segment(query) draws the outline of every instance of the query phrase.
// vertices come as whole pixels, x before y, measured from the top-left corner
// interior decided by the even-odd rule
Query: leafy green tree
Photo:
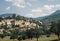
[[[31,38],[31,41],[34,35],[34,29],[30,28],[32,29],[28,29],[26,32],[28,38]]]
[[[27,39],[26,31],[21,31],[18,36],[20,37],[17,38],[19,41]]]
[[[13,14],[12,17],[14,20],[16,18],[16,14]]]
[[[58,39],[60,39],[60,22],[59,20],[56,24],[56,22],[52,22],[51,26],[50,31],[54,33],[58,36]]]
[[[0,34],[0,38],[2,39],[7,35],[4,34]]]
[[[17,29],[13,30],[12,29],[10,39],[13,39],[13,41],[18,38],[19,32],[19,30]]]
[[[42,34],[42,30],[37,28],[35,30],[35,34],[37,41],[38,41],[38,39]]]
[[[12,28],[15,28],[15,20],[11,21],[11,24]]]
[[[0,18],[0,22],[3,20],[1,16]]]
[[[22,31],[21,34],[23,40],[27,39],[27,36],[25,31]]]
[[[60,19],[57,24],[57,30],[56,34],[58,35],[59,41],[60,39]]]
[[[10,37],[10,39],[14,39],[12,40],[15,41],[16,37],[17,38],[19,37],[15,34],[12,34]]]
[[[50,33],[49,29],[45,29],[45,31],[44,31],[46,36],[49,37],[50,37],[51,31]]]
[[[40,28],[34,28],[36,29],[30,28],[32,29],[28,29],[27,33],[27,37],[30,38],[31,38],[31,41],[34,36],[37,40],[38,41],[38,39],[40,36],[40,34],[41,36],[43,32],[42,31]]]
[[[19,36],[18,39],[20,41],[22,40],[22,36]]]
[[[3,29],[7,30],[8,29],[6,23],[4,26],[2,23],[0,28]]]

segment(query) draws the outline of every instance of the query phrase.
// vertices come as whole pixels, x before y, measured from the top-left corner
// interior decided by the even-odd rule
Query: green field
[[[39,38],[39,41],[49,41],[54,40],[59,38],[55,35],[53,35],[50,37],[43,36]],[[2,39],[0,39],[0,41],[14,41],[12,40],[10,40],[8,36]],[[33,40],[29,39],[23,40],[21,41],[36,41],[36,38],[31,39]],[[14,40],[16,41],[17,41],[19,40]]]

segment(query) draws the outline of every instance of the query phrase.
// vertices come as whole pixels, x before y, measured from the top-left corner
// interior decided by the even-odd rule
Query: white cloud
[[[4,0],[9,2],[13,0]]]
[[[24,16],[29,17],[35,18],[38,17],[46,16],[48,14],[42,13],[36,13],[30,12],[32,13],[29,13]]]
[[[10,2],[14,5],[13,6],[24,8],[25,6],[25,0],[6,0],[4,1]]]
[[[36,9],[32,9],[30,14],[29,13],[28,16],[30,15],[31,18],[32,15],[35,19],[35,17],[39,17],[40,15],[40,17],[48,15],[52,12],[53,8],[55,8],[55,5],[43,5],[45,6],[34,8]]]
[[[50,1],[56,1],[54,0],[47,0]]]
[[[32,14],[27,14],[24,16],[29,17],[34,17],[34,15]]]
[[[60,7],[60,4],[57,4],[56,7]]]
[[[41,8],[35,8],[37,9],[32,9],[32,12],[39,13],[37,12],[42,12]]]
[[[32,9],[32,12],[34,12],[37,13],[35,12],[40,13],[46,11],[48,11],[46,12],[53,10],[51,9],[55,8],[55,5],[43,5],[45,6],[34,8],[36,9]]]
[[[33,2],[37,1],[39,0],[29,0]]]
[[[42,8],[42,10],[50,14],[55,7],[55,5],[44,5]]]
[[[11,7],[7,7],[6,10],[9,10],[10,8]]]
[[[34,9],[30,8],[32,9],[31,12],[28,13],[27,11],[28,15],[27,13],[26,16],[31,17],[36,17],[49,15],[51,12],[57,8],[59,9],[60,8],[60,4],[53,5],[51,4],[49,5],[43,5],[42,7],[36,6],[36,8],[32,8]],[[25,8],[27,10],[25,7],[28,7],[30,9],[28,6],[29,6],[32,7],[30,6],[34,7],[35,6],[31,3],[34,2],[39,1],[37,0],[28,0],[26,3],[26,0],[4,0],[13,4],[11,5],[14,6],[21,8]],[[8,10],[11,8],[9,7],[7,8],[5,9]],[[47,0],[50,1],[56,1],[54,0]],[[37,4],[36,3],[36,5],[37,5]]]
[[[27,6],[30,6],[31,8],[32,4],[31,2],[36,2],[38,0],[27,0],[29,1],[23,0],[6,0],[4,1],[12,3],[12,5],[17,7],[24,8]]]
[[[52,5],[45,5],[42,7],[46,10],[51,10],[56,6]]]

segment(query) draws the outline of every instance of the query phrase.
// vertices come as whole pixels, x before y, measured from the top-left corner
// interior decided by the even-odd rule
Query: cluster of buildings
[[[0,21],[0,28],[2,24],[3,25],[7,25],[7,29],[8,27],[11,31],[12,27],[12,25],[15,25],[14,29],[19,29],[24,30],[28,28],[28,29],[31,28],[35,28],[36,27],[36,23],[32,23],[34,22],[30,23],[29,21],[19,20],[9,19],[5,20],[7,19]],[[1,31],[3,31],[3,29],[0,30]]]
[[[5,17],[1,17],[3,18],[3,20],[0,21],[0,33],[1,32],[5,29],[1,29],[2,27],[1,26],[4,25],[2,26],[6,25],[7,27],[8,29],[9,27],[9,31],[10,30],[16,29],[25,30],[28,28],[28,29],[37,27],[37,24],[32,21],[30,23],[30,20],[24,21],[25,20],[21,20],[9,19],[4,19]],[[38,29],[40,27],[38,24]],[[14,25],[14,27],[11,26]],[[40,21],[39,22],[42,24]],[[8,31],[8,30],[7,30],[7,31]]]

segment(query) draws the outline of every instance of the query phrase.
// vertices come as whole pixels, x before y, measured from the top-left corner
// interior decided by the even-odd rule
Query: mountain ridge
[[[47,16],[39,17],[38,18],[34,18],[34,20],[39,20],[37,21],[41,20],[44,20],[49,18],[50,17],[56,17],[60,15],[60,10],[58,10],[56,11],[51,14]]]
[[[50,24],[52,22],[56,22],[60,20],[60,10],[58,10],[56,11],[50,15],[43,19],[41,21],[45,23],[46,24]]]

